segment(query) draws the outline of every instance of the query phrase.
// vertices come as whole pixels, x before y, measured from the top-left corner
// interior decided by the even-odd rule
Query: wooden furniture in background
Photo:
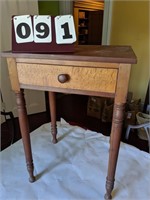
[[[84,10],[83,10],[76,8],[74,10],[75,25],[76,25],[77,40],[79,45],[96,45],[101,44],[102,35],[103,17],[103,10],[96,11]]]
[[[1,56],[7,57],[9,75],[13,91],[15,92],[17,101],[19,120],[24,147],[27,165],[30,177],[29,181],[33,182],[35,179],[33,172],[33,164],[28,121],[23,92],[23,89],[29,89],[49,91],[52,127],[53,143],[57,142],[56,112],[55,99],[55,92],[78,94],[108,97],[114,98],[114,104],[113,117],[110,141],[110,145],[108,169],[106,184],[106,190],[105,199],[110,199],[112,190],[113,190],[116,167],[118,155],[124,115],[124,110],[126,101],[131,65],[136,63],[136,57],[131,47],[127,46],[77,46],[74,54],[29,54],[21,53],[3,52]]]
[[[80,45],[96,45],[101,44],[102,37],[103,19],[104,5],[104,1],[102,0],[98,1],[94,0],[90,1],[86,0],[82,1],[78,1],[74,0],[73,6],[74,8],[74,19],[76,32],[77,38],[77,44]]]

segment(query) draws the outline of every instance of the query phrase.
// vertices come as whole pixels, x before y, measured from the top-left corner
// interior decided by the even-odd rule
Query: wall
[[[14,1],[10,0],[5,0],[0,1],[0,28],[1,26],[0,33],[0,51],[12,50],[11,39],[11,21],[12,15],[16,15],[31,14],[31,15],[38,14],[38,4],[37,0],[32,1],[30,0],[23,1],[17,0]],[[16,101],[15,95],[11,88],[10,81],[8,74],[7,64],[6,62],[6,58],[0,58],[0,87],[2,94],[4,102],[4,104],[3,109],[1,106],[1,110],[6,110],[4,111],[8,112],[12,111],[15,117],[17,116],[17,112]],[[38,91],[25,90],[26,105],[28,114],[36,113],[45,111],[45,101],[44,92]],[[3,123],[3,118],[2,121]]]
[[[134,98],[141,98],[143,102],[144,101],[148,84],[150,74],[149,71],[149,43],[150,45],[149,36],[149,8],[150,4],[149,1],[121,1],[113,0],[112,9],[112,19],[110,35],[110,44],[115,45],[131,45],[137,57],[138,61],[137,65],[132,65],[131,77],[130,80],[129,87],[129,91],[133,91]]]
[[[53,16],[58,15],[59,15],[59,1],[47,1],[39,0],[38,3],[39,9],[39,13],[40,15],[44,14],[48,14]]]
[[[49,14],[54,16],[57,15],[72,14],[73,12],[73,2],[72,0],[70,1],[71,0],[67,1],[63,0],[53,1],[47,1],[39,0],[38,3],[39,10],[39,14]]]

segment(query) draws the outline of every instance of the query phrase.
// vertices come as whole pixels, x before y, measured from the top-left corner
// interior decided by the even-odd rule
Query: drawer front
[[[96,68],[84,67],[65,66],[49,65],[33,64],[17,63],[17,67],[18,73],[19,83],[24,85],[39,86],[44,86],[57,88],[70,89],[74,89],[88,91],[99,92],[115,93],[116,84],[117,76],[117,69]],[[62,74],[66,74],[69,79],[65,82],[63,83],[59,82],[58,77],[58,76]]]

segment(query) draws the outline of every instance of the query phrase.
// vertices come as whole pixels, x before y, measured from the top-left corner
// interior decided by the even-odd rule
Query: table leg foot
[[[33,183],[34,181],[35,183],[35,177],[33,173],[34,169],[33,163],[27,163],[27,169],[29,173],[29,182]]]
[[[112,197],[111,193],[113,189],[114,185],[114,181],[109,181],[107,178],[106,180],[106,192],[105,197],[104,195],[105,200],[109,200],[113,198]]]
[[[106,193],[104,197],[105,200],[111,200],[112,198],[111,194]]]
[[[53,139],[52,137],[52,143],[56,144],[58,142],[56,137],[57,135],[57,125],[52,125],[51,123],[51,131]]]
[[[34,177],[29,177],[29,182],[31,183],[35,182],[35,177],[33,176]]]

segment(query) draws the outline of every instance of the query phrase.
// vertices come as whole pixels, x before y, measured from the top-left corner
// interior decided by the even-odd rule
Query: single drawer
[[[34,64],[17,63],[17,67],[18,73],[19,83],[24,85],[39,86],[43,87],[44,86],[57,88],[70,89],[82,90],[87,91],[100,92],[115,93],[116,84],[117,76],[117,69],[104,68],[82,67],[66,66],[56,65]]]

